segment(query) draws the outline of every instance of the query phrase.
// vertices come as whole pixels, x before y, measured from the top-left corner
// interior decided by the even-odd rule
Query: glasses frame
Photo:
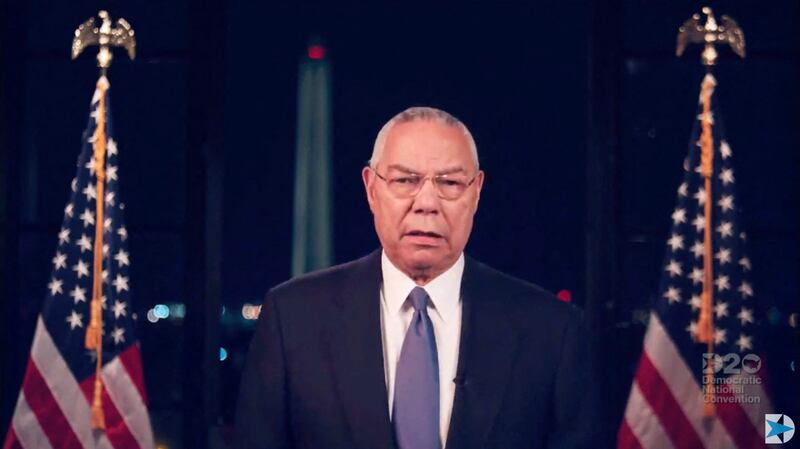
[[[443,195],[438,185],[434,180],[438,178],[446,177],[446,174],[440,175],[429,175],[422,177],[418,174],[412,172],[407,174],[414,176],[421,177],[421,182],[415,191],[405,196],[400,195],[399,198],[412,198],[418,195],[427,180],[430,179],[436,192],[438,197],[444,200],[454,201],[462,197],[466,191],[475,181],[480,171],[477,171],[471,180],[467,182],[464,191],[456,197],[450,198]],[[367,168],[374,172],[377,177],[385,182],[387,186],[391,186],[390,180],[380,174],[374,167],[367,165]],[[392,192],[393,194],[397,195],[396,193]]]

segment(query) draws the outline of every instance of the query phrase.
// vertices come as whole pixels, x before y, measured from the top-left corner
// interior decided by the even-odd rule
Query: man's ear
[[[375,175],[373,171],[369,166],[365,166],[362,171],[362,180],[364,184],[367,200],[371,211],[374,213],[374,205],[375,201],[374,194],[374,189]]]
[[[477,210],[481,192],[483,186],[484,178],[485,177],[484,173],[481,169],[477,174],[474,182],[476,186],[475,209]]]

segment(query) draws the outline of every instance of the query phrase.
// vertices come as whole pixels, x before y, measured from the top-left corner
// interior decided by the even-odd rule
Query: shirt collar
[[[436,312],[445,323],[452,319],[457,310],[460,300],[460,290],[462,277],[464,269],[464,257],[463,252],[454,264],[447,270],[432,280],[423,287],[428,294]],[[414,281],[393,264],[384,251],[382,251],[381,260],[383,297],[389,310],[394,313],[398,313],[402,308],[409,294],[417,285]]]

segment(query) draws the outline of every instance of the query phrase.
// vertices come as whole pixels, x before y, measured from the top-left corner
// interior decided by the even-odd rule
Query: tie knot
[[[429,297],[427,293],[424,288],[420,287],[415,287],[411,292],[408,297],[414,307],[415,311],[424,311],[426,310]]]

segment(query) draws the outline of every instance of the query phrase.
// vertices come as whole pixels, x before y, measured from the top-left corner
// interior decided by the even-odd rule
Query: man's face
[[[483,182],[483,172],[476,169],[467,138],[461,129],[435,121],[419,120],[395,125],[387,136],[383,153],[374,170],[366,167],[362,173],[368,200],[374,219],[377,234],[384,250],[393,264],[420,284],[424,284],[453,265],[463,250],[469,238]],[[390,179],[410,173],[428,177],[445,174],[474,181],[457,199],[450,200],[441,198],[432,180],[426,178],[416,196],[400,197],[392,191],[386,181],[378,178],[375,171],[385,178]]]

